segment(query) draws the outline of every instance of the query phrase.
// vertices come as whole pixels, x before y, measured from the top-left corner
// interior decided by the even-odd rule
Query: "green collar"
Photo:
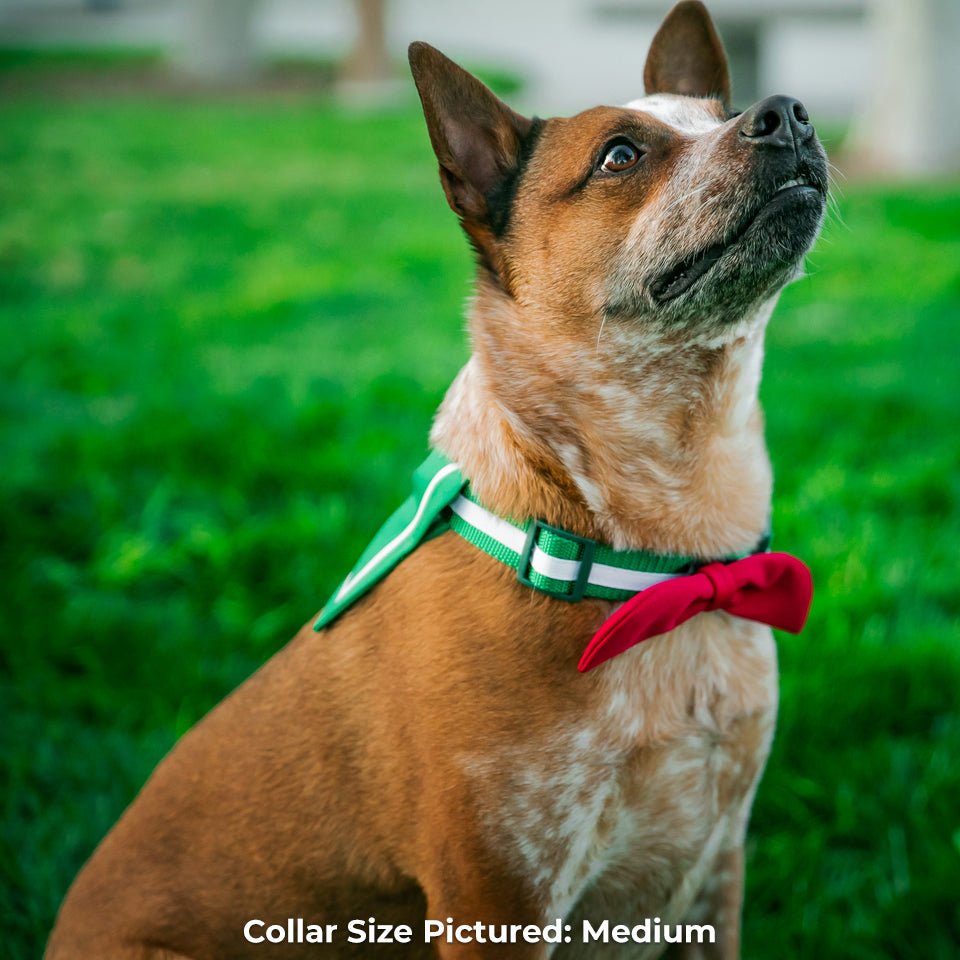
[[[349,574],[322,610],[313,628],[321,630],[367,592],[421,543],[449,529],[515,571],[520,582],[538,591],[568,603],[591,597],[622,601],[655,584],[684,575],[708,561],[702,558],[634,550],[622,551],[531,518],[521,523],[499,517],[487,509],[472,495],[458,465],[434,451],[413,475],[413,493],[383,525]],[[768,538],[750,553],[766,551]],[[732,561],[747,554],[712,559]]]

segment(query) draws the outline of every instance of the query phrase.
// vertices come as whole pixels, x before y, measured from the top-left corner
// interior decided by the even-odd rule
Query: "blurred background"
[[[421,0],[0,0],[0,615],[0,957],[36,958],[70,879],[176,738],[283,643],[321,605],[389,510],[406,494],[409,473],[422,459],[431,414],[467,353],[462,316],[473,265],[443,197],[404,54],[408,41],[425,38],[474,71],[515,107],[544,116],[639,97],[647,45],[669,4],[645,0],[462,3]],[[819,591],[806,634],[781,637],[782,720],[750,832],[744,956],[942,960],[960,955],[960,599],[956,543],[960,537],[960,334],[960,4],[952,0],[716,0],[710,4],[732,60],[737,105],[780,91],[804,99],[834,160],[834,207],[802,281],[787,289],[771,326],[763,393],[774,465],[776,543],[810,562]]]

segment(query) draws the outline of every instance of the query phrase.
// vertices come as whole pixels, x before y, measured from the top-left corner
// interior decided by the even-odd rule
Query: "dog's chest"
[[[567,916],[586,889],[600,885],[616,898],[618,892],[636,897],[640,882],[652,909],[661,910],[707,845],[719,815],[713,784],[724,759],[705,737],[693,732],[664,746],[635,751],[611,736],[603,726],[588,727],[560,736],[541,758],[516,775],[515,790],[501,811],[503,833],[519,857],[521,870],[536,894],[548,919]]]
[[[540,904],[546,921],[563,916],[576,925],[582,919],[607,918],[628,924],[656,914],[665,922],[677,922],[701,887],[716,856],[744,826],[745,801],[752,793],[769,746],[775,707],[775,660],[762,641],[764,630],[753,658],[753,680],[741,689],[732,689],[725,675],[701,676],[694,669],[706,661],[697,656],[669,679],[657,674],[658,658],[624,655],[622,664],[611,664],[588,712],[551,731],[537,743],[502,747],[495,758],[474,765],[473,773],[493,787],[482,807],[486,830],[495,837],[498,848],[511,851],[514,868]],[[676,631],[677,656],[684,656],[700,643],[700,630]],[[600,902],[596,917],[589,917],[589,902]]]

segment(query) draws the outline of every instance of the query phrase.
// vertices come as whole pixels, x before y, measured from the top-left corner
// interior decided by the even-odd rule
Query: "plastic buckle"
[[[594,539],[578,536],[535,519],[527,532],[526,540],[519,559],[517,577],[519,582],[537,591],[566,602],[576,602],[582,599],[587,586],[597,544]],[[578,574],[572,586],[572,592],[566,593],[554,588],[542,586],[531,581],[529,573],[533,573],[532,564],[532,553],[537,544],[538,535],[541,531],[547,531],[569,541],[579,544],[583,547]]]

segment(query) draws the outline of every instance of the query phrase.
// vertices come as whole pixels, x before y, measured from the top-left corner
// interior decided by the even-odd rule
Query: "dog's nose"
[[[746,111],[742,118],[739,130],[740,136],[758,145],[768,145],[778,147],[790,147],[810,140],[815,132],[804,106],[799,100],[781,95],[775,95],[762,100]]]

